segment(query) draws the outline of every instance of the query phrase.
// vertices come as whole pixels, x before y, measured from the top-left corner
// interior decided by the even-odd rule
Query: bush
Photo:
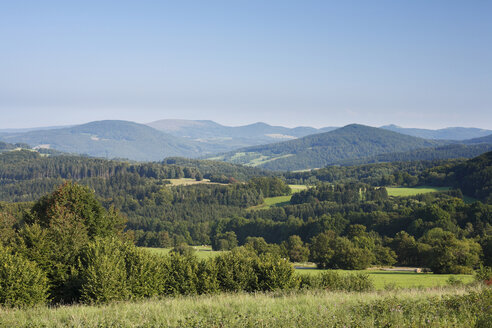
[[[180,243],[180,244],[175,246],[171,251],[172,252],[177,253],[184,256],[192,256],[195,254],[196,250],[192,247],[184,243]]]
[[[48,280],[45,274],[35,263],[28,260],[17,254],[12,254],[9,249],[3,248],[0,244],[0,304],[9,307],[21,307],[37,305],[46,303],[48,295]]]
[[[292,265],[287,261],[277,256],[270,254],[265,254],[255,259],[255,264],[254,269],[257,276],[258,290],[265,291],[271,291],[283,289],[288,289],[297,287],[299,284],[299,280]]]
[[[257,290],[258,278],[254,270],[254,265],[256,254],[243,248],[236,248],[229,252],[222,254],[215,259],[215,263],[217,268],[217,279],[221,290],[229,292],[247,291],[251,292]]]
[[[147,251],[139,249],[132,245],[125,245],[124,251],[125,253],[126,273],[127,277],[127,285],[132,298],[139,298],[163,295],[167,293],[166,288],[168,276],[169,262],[166,257],[154,255]]]
[[[106,303],[110,301],[127,299],[130,295],[130,291],[127,284],[127,274],[125,260],[125,255],[122,249],[123,245],[118,239],[112,238],[101,239],[96,237],[96,240],[88,244],[81,252],[80,263],[81,299],[84,303],[95,304]]]
[[[199,264],[196,257],[184,256],[174,252],[170,252],[168,260],[169,260],[169,266],[167,271],[168,273],[166,283],[166,293],[172,295],[183,295],[196,294],[198,291],[198,287],[199,283],[198,278]]]
[[[475,278],[477,281],[484,282],[492,282],[492,267],[486,266],[481,265],[475,272]]]

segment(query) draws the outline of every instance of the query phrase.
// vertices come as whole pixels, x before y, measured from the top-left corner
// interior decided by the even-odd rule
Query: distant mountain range
[[[275,170],[297,170],[321,167],[332,164],[343,164],[361,162],[372,162],[420,159],[440,159],[458,157],[472,157],[490,149],[492,142],[492,133],[486,136],[482,136],[487,130],[468,128],[451,128],[439,130],[407,129],[391,126],[377,128],[354,124],[340,128],[330,127],[319,129],[308,127],[289,128],[259,123],[235,127],[225,126],[212,121],[176,120],[163,120],[150,123],[146,125],[125,121],[110,120],[112,121],[98,121],[70,127],[56,127],[33,130],[29,129],[9,130],[0,130],[0,140],[6,143],[3,147],[4,152],[26,144],[35,149],[49,149],[64,152],[106,158],[121,158],[140,161],[160,161],[168,157],[207,158]],[[441,140],[426,139],[391,131],[391,129],[400,129],[407,132],[418,133],[433,131]],[[473,139],[457,141],[465,135],[474,135]],[[443,140],[447,138],[455,140]]]
[[[327,127],[319,129],[308,127],[300,127],[290,128],[279,126],[273,126],[260,122],[248,125],[235,127],[225,126],[209,120],[177,120],[167,119],[148,123],[147,125],[163,132],[176,136],[185,138],[207,144],[215,144],[219,143],[224,146],[234,149],[250,146],[290,140],[309,135],[334,130],[338,127]]]
[[[403,128],[395,125],[387,125],[380,128],[417,137],[428,139],[455,140],[463,140],[483,137],[492,134],[492,130],[483,129],[475,128],[453,127],[446,128],[442,129],[433,130],[427,129],[407,128]]]
[[[50,148],[69,153],[84,154],[97,157],[114,158],[125,158],[140,161],[157,161],[169,156],[177,156],[196,157],[208,153],[217,152],[227,148],[218,147],[214,149],[201,147],[199,143],[193,142],[158,131],[146,125],[125,121],[98,121],[72,127],[47,130],[41,130],[18,133],[5,134],[0,137],[4,142],[29,144],[34,148]]]

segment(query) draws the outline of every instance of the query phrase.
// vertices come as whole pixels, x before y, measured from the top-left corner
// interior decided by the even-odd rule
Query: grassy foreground
[[[56,308],[41,307],[23,310],[0,309],[0,326],[5,327],[243,327],[421,327],[487,327],[491,309],[492,290],[477,286],[478,287],[416,290],[406,290],[395,292],[346,293],[342,292],[308,291],[261,294],[229,294],[194,296],[132,302],[113,303],[105,306],[64,306]]]

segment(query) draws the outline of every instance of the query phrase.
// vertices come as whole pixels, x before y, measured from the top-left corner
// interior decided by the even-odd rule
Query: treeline
[[[380,154],[375,156],[358,159],[352,159],[340,161],[333,164],[344,165],[352,165],[350,166],[373,163],[379,163],[400,161],[431,161],[466,158],[468,159],[475,157],[492,150],[492,143],[488,142],[488,143],[463,145],[465,144],[456,144],[411,150],[404,152],[400,152],[385,154]]]
[[[467,161],[459,163],[451,163],[433,168],[426,171],[422,174],[422,182],[438,186],[450,186],[461,189],[464,194],[474,197],[488,203],[492,203],[492,152],[489,152]]]
[[[429,267],[435,272],[469,272],[481,264],[490,265],[492,261],[492,206],[480,203],[466,204],[459,198],[461,194],[459,190],[401,198],[389,197],[384,189],[360,184],[350,184],[342,186],[322,185],[292,196],[291,205],[257,211],[247,212],[245,216],[218,220],[212,228],[212,237],[214,247],[248,243],[248,237],[261,237],[268,243],[280,245],[296,234],[310,251],[309,259],[324,267],[351,269],[367,267],[373,265],[391,265],[396,263],[410,266]]]
[[[401,186],[414,186],[423,183],[418,179],[425,171],[438,166],[447,165],[451,165],[464,162],[466,160],[445,160],[423,161],[398,162],[369,164],[349,166],[328,166],[324,168],[300,172],[288,172],[283,174],[288,182],[292,184],[302,184],[315,185],[320,182],[339,183],[361,182],[374,186],[390,186],[394,185]]]
[[[320,182],[339,183],[347,183],[360,182],[375,186],[405,186],[410,187],[422,185],[441,186],[446,186],[460,189],[463,194],[479,199],[487,203],[492,203],[492,151],[469,160],[460,159],[385,163],[350,166],[330,166],[320,169],[303,172],[289,172],[282,174],[288,183],[305,184],[315,185]]]
[[[197,160],[178,157],[170,157],[163,160],[161,163],[165,165],[176,165],[180,167],[186,167],[198,169],[203,174],[208,176],[217,177],[219,176],[232,177],[237,180],[242,181],[247,181],[254,177],[265,176],[273,176],[278,174],[258,168],[228,163],[219,161],[205,160]]]

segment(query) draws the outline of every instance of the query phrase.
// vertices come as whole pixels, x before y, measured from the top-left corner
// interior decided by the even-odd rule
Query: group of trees
[[[258,254],[246,249],[236,249],[232,252],[207,261],[200,261],[192,256],[173,253],[168,256],[156,256],[134,246],[123,231],[124,221],[117,211],[104,209],[87,187],[66,182],[54,192],[38,200],[24,216],[23,221],[2,221],[2,229],[11,233],[3,235],[0,250],[0,304],[10,306],[22,306],[40,304],[50,301],[56,303],[71,303],[75,302],[94,303],[162,295],[209,293],[224,291],[265,291],[299,286],[299,278],[294,275],[293,267],[286,261],[272,254]],[[13,238],[5,238],[8,234]]]

